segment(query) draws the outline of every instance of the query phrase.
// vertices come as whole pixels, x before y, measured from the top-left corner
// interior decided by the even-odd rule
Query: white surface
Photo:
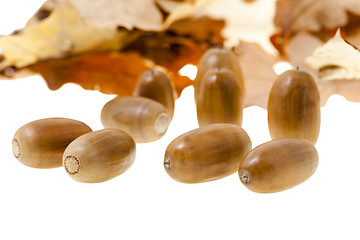
[[[8,240],[17,239],[130,239],[164,239],[169,240],[182,239],[293,239],[359,239],[360,199],[359,195],[360,175],[360,149],[359,145],[360,125],[360,104],[346,101],[343,97],[333,96],[322,110],[322,120],[320,136],[316,146],[320,156],[320,165],[314,176],[304,183],[290,190],[274,194],[258,194],[248,191],[241,183],[237,174],[212,182],[200,184],[181,184],[171,179],[162,168],[163,156],[167,145],[178,135],[197,127],[195,107],[193,101],[193,90],[190,86],[177,101],[174,119],[166,135],[157,142],[137,145],[137,157],[133,166],[124,174],[110,181],[99,184],[84,184],[73,181],[62,168],[46,170],[35,169],[24,166],[13,157],[11,149],[11,142],[13,135],[18,128],[27,122],[46,117],[66,117],[81,120],[96,130],[101,129],[100,112],[103,105],[114,96],[104,95],[94,91],[86,91],[75,85],[69,84],[57,91],[49,91],[41,77],[36,76],[13,81],[0,81],[0,225],[0,239]],[[0,1],[0,35],[21,27],[40,5],[42,1],[13,1]],[[251,138],[254,147],[269,140],[266,111],[257,107],[251,107],[244,111],[244,128]]]

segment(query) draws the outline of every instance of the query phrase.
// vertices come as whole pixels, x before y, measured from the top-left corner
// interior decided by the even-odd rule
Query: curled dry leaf
[[[321,94],[321,100],[324,105],[329,96],[333,94],[341,94],[349,100],[356,101],[360,101],[360,64],[359,66],[360,58],[360,50],[348,43],[342,38],[339,30],[336,35],[325,44],[315,49],[311,56],[306,58],[305,63],[317,72],[318,84]]]
[[[318,71],[319,78],[323,81],[339,79],[360,79],[360,53],[358,49],[351,45],[345,42],[345,41],[341,36],[339,30],[336,35],[330,40],[322,46],[315,49],[311,56],[306,58],[305,63],[314,69]]]
[[[360,1],[356,0],[344,0],[340,1],[336,0],[304,0],[300,1],[288,0],[278,0],[276,3],[276,12],[274,22],[278,30],[271,38],[273,44],[281,53],[285,53],[283,48],[294,35],[299,32],[308,32],[313,34],[323,41],[325,41],[331,38],[339,27],[340,27],[346,32],[348,37],[352,36],[360,26]]]

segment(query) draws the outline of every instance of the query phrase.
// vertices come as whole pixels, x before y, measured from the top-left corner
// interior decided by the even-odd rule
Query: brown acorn
[[[278,76],[271,90],[268,103],[268,121],[270,134],[272,139],[283,138],[303,138],[308,140],[315,144],[319,135],[321,114],[320,109],[321,107],[320,102],[319,91],[317,85],[311,76],[307,72],[296,70],[289,70]]]
[[[169,112],[171,118],[173,117],[175,100],[177,95],[175,89],[175,88],[167,74],[161,71],[157,70],[148,70],[143,73],[139,78],[136,85],[133,95],[143,97],[149,98],[158,102],[165,106]]]
[[[136,149],[136,145],[134,141],[126,132],[115,129],[103,129],[103,130],[87,133],[74,140],[66,149],[63,155],[63,166],[70,177],[79,182],[92,183],[103,182],[111,179],[123,173],[130,168],[135,159]]]
[[[164,159],[164,166],[166,171],[174,180],[185,183],[198,183],[210,181],[222,178],[232,174],[238,170],[240,162],[247,152],[251,150],[251,140],[245,131],[239,126],[231,124],[212,124],[188,132],[180,136],[171,142],[167,148]]]
[[[113,128],[122,130],[126,132],[138,143],[143,143],[157,140],[163,136],[166,132],[171,120],[169,112],[162,104],[150,99],[142,97],[117,97],[105,104],[101,113],[101,119],[102,123],[105,128]]]
[[[217,48],[212,48],[206,51],[201,58],[198,64],[198,71],[194,82],[194,86],[195,102],[197,101],[199,94],[200,89],[199,86],[200,86],[204,76],[208,70],[219,67],[223,68],[228,69],[234,73],[236,77],[239,82],[241,91],[243,91],[240,95],[244,95],[244,89],[245,91],[243,76],[239,62],[236,56],[230,51],[224,48],[220,47],[215,47]]]
[[[240,163],[239,176],[242,183],[251,191],[262,193],[270,193],[282,191],[293,187],[303,182],[313,175],[317,168],[319,159],[318,153],[312,143],[304,139],[298,138],[284,138],[270,141],[255,148],[248,153]]]
[[[216,123],[229,123],[241,126],[242,125],[244,96],[239,83],[234,73],[227,69],[221,68],[211,69],[205,74],[199,86],[199,91],[198,98],[196,103],[197,115],[199,126],[203,126]]]
[[[45,118],[47,119],[42,119],[31,122],[23,126],[17,130],[12,141],[12,148],[14,156],[22,163],[27,166],[35,168],[53,168],[62,166],[62,156],[65,149],[74,139],[84,134],[93,131],[86,124],[72,119],[60,118]]]

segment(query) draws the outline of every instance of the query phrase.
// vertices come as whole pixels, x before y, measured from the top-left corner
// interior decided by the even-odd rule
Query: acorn
[[[162,104],[150,99],[142,97],[117,97],[105,104],[101,113],[101,122],[105,128],[113,128],[122,130],[126,132],[138,143],[142,143],[154,141],[162,137],[166,132],[171,120],[169,112]]]
[[[206,182],[219,179],[225,177],[234,173],[238,170],[240,162],[247,152],[251,150],[252,144],[250,139],[246,132],[240,127],[236,125],[223,123],[224,124],[215,124],[204,126],[188,132],[178,137],[169,144],[166,150],[164,160],[164,167],[169,176],[175,180],[184,183],[197,183]]]
[[[303,182],[313,175],[317,168],[319,160],[319,157],[316,149],[312,143],[307,140],[299,138],[284,138],[270,141],[255,148],[248,153],[240,163],[239,172],[239,176],[241,181],[249,190],[260,193],[270,193],[282,191],[293,187]]]
[[[177,95],[175,88],[168,75],[161,71],[157,70],[148,70],[143,73],[139,78],[135,87],[133,94],[135,96],[145,97],[156,101],[162,104],[169,112],[171,118],[173,117],[175,100]]]
[[[245,91],[243,76],[239,62],[235,54],[231,51],[221,47],[215,47],[217,48],[212,48],[206,51],[202,56],[198,64],[198,71],[194,82],[194,86],[195,102],[199,99],[199,93],[200,89],[199,86],[200,86],[204,76],[209,69],[217,68],[219,67],[223,68],[228,69],[234,73],[236,77],[239,82],[241,91],[242,91],[241,95],[244,95],[244,89]]]
[[[91,128],[84,123],[76,120],[63,118],[47,118],[30,122],[17,130],[12,141],[12,148],[14,156],[22,163],[27,166],[35,168],[53,168],[62,166],[62,156],[65,149],[74,139],[84,134],[92,131]]]
[[[243,109],[244,95],[238,80],[233,72],[223,68],[219,67],[214,69],[210,69],[204,76],[199,86],[198,98],[196,103],[197,115],[199,126],[203,126],[216,123],[229,123],[241,126],[243,117]]]
[[[128,170],[135,160],[136,150],[136,144],[129,134],[123,131],[115,129],[104,129],[98,131],[87,133],[74,140],[66,149],[63,155],[63,166],[70,177],[77,181],[87,183],[97,183],[109,180],[123,173]]]
[[[270,134],[272,139],[283,138],[304,138],[315,144],[318,138],[320,127],[321,109],[319,91],[317,85],[311,75],[303,71],[297,70],[289,70],[278,76],[271,90],[268,103],[268,121]]]

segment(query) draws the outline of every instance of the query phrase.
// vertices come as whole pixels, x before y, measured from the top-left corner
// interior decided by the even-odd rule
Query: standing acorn
[[[134,140],[126,133],[120,130],[114,129],[104,129],[83,135],[72,142],[66,149],[63,155],[63,166],[70,177],[79,182],[92,183],[104,182],[113,178],[123,173],[128,170],[135,160],[136,148]]]
[[[12,143],[13,154],[20,162],[27,166],[35,168],[53,168],[62,166],[62,156],[65,149],[74,139],[84,134],[93,131],[86,124],[72,119],[60,118],[47,118],[34,121],[27,124],[18,129],[14,136]]]
[[[166,132],[171,120],[169,112],[162,104],[150,99],[142,97],[117,97],[105,104],[101,113],[101,122],[105,128],[113,128],[122,130],[126,132],[138,143],[142,143],[154,141],[160,139]]]
[[[164,160],[164,166],[167,173],[175,180],[184,183],[198,183],[210,181],[222,178],[234,173],[239,169],[240,162],[247,152],[251,150],[252,144],[250,139],[246,132],[240,127],[236,125],[223,123],[225,124],[213,124],[198,128],[188,132],[178,137],[169,144],[166,150]]]
[[[242,183],[251,191],[262,193],[270,193],[282,191],[293,187],[303,182],[313,175],[317,168],[319,160],[319,157],[315,147],[308,140],[297,138],[284,138],[270,141],[259,146],[250,151],[241,161],[239,171],[239,176]]]
[[[321,114],[320,109],[321,107],[318,87],[311,75],[303,71],[297,70],[289,70],[278,76],[271,90],[268,103],[268,121],[270,134],[272,139],[293,137],[296,138],[304,138],[315,144],[319,135]]]
[[[229,123],[241,126],[242,124],[244,95],[238,80],[233,72],[223,68],[220,67],[208,70],[198,87],[199,89],[198,98],[196,102],[197,116],[199,126],[203,126],[216,123]]]
[[[139,78],[136,85],[133,95],[143,97],[149,98],[158,102],[162,104],[169,112],[171,118],[173,117],[175,100],[177,95],[175,89],[175,88],[167,74],[161,71],[157,70],[148,70],[143,73]]]
[[[194,84],[195,103],[199,98],[200,87],[205,75],[208,70],[219,67],[227,69],[234,73],[240,85],[240,88],[242,92],[241,95],[244,95],[244,90],[245,90],[243,77],[241,69],[238,61],[235,55],[230,51],[226,49],[221,47],[213,48],[206,51],[201,58],[198,64],[198,70]]]

